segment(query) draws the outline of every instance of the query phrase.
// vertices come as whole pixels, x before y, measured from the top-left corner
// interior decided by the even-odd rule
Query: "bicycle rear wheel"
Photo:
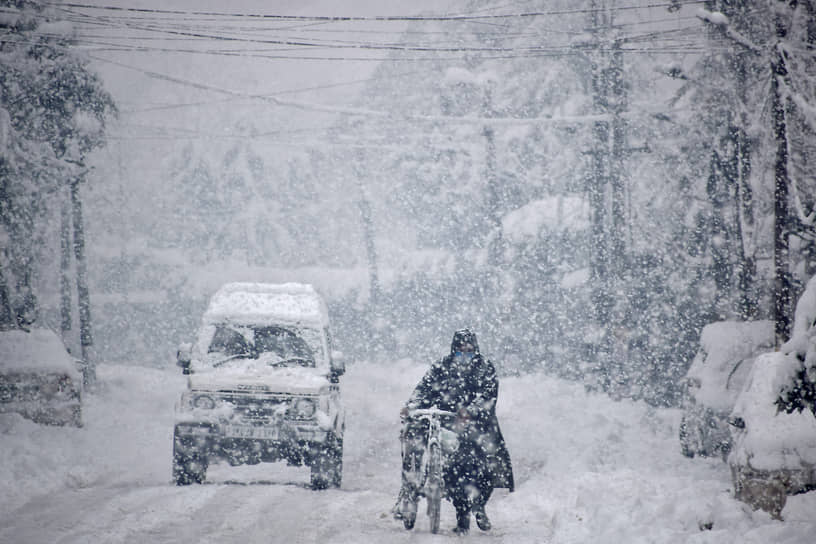
[[[442,454],[438,444],[432,444],[430,448],[428,464],[428,479],[426,485],[427,492],[426,496],[427,504],[427,512],[430,522],[430,529],[433,534],[437,533],[439,529],[441,506],[441,500],[443,487],[442,474]]]

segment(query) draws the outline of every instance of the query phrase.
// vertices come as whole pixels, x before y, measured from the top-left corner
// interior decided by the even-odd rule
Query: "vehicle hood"
[[[326,369],[299,367],[272,368],[265,366],[251,366],[220,368],[199,371],[189,376],[189,386],[190,390],[260,392],[291,394],[317,394],[330,385]]]

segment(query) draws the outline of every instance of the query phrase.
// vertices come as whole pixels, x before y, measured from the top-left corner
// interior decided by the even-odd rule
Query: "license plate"
[[[278,438],[279,432],[276,427],[253,426],[243,425],[224,425],[224,433],[226,437],[233,438],[240,438],[259,439],[274,440]]]

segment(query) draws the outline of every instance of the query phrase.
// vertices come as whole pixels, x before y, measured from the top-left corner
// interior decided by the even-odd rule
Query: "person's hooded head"
[[[475,333],[466,328],[455,332],[451,344],[451,352],[453,365],[459,369],[463,369],[469,366],[475,355],[479,353],[478,345]]]
[[[451,353],[455,355],[458,352],[477,354],[479,353],[478,343],[475,333],[466,328],[466,329],[457,330],[454,334],[451,345]]]

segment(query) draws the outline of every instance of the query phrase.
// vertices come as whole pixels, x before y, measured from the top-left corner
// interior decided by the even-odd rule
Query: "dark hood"
[[[475,353],[479,354],[479,349],[476,334],[468,329],[461,329],[454,333],[451,345],[451,353],[458,352],[460,347],[466,344],[471,344],[474,348]]]

